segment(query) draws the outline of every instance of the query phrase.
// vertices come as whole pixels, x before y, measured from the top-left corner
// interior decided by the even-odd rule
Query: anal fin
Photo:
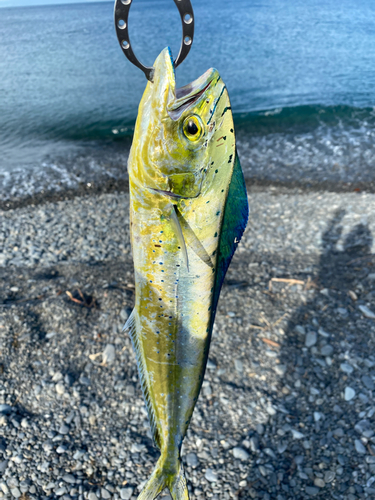
[[[155,445],[160,449],[161,445],[160,437],[157,426],[156,419],[150,396],[149,391],[149,384],[150,382],[148,377],[146,365],[144,359],[142,346],[139,340],[137,329],[137,314],[134,309],[126,322],[122,331],[127,331],[130,337],[136,357],[138,367],[138,371],[143,395],[147,410],[152,433]]]

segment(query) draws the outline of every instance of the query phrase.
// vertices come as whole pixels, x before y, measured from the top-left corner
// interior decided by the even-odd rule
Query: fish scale
[[[135,275],[136,296],[134,309],[125,327],[129,331],[136,354],[141,383],[155,442],[161,454],[154,471],[138,499],[153,500],[167,486],[174,500],[189,499],[180,456],[181,446],[193,413],[203,380],[220,289],[228,266],[246,225],[248,214],[247,195],[241,168],[236,154],[233,122],[228,94],[225,86],[216,70],[210,70],[188,86],[176,90],[173,62],[169,49],[165,49],[155,61],[153,81],[148,83],[140,105],[128,167],[129,172],[131,236]]]

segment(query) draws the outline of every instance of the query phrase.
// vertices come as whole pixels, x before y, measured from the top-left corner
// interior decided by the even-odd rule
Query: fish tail
[[[138,498],[138,500],[155,500],[165,488],[168,488],[173,500],[189,500],[189,497],[186,480],[182,464],[180,459],[178,459],[177,472],[171,473],[163,468],[163,464],[159,462],[162,460],[160,458],[152,474]]]
[[[189,500],[189,496],[187,486],[186,478],[184,472],[183,466],[181,461],[179,458],[178,463],[178,470],[176,474],[172,476],[172,477],[168,483],[168,487],[173,500]]]

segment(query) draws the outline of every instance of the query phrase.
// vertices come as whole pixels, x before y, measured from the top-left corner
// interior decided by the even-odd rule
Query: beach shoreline
[[[366,193],[285,192],[269,187],[249,192],[250,218],[247,230],[230,267],[221,295],[205,381],[184,445],[183,459],[192,499],[307,498],[373,498],[375,439],[372,430],[375,408],[372,395],[375,388],[375,321],[375,286],[374,273],[375,195]],[[0,220],[0,426],[0,498],[9,499],[23,493],[32,499],[135,499],[157,460],[157,452],[152,445],[131,342],[121,331],[134,303],[134,284],[128,225],[128,193],[100,194],[3,211]]]

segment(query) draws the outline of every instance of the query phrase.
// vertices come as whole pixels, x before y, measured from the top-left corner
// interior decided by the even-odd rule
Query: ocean
[[[177,70],[177,84],[183,85],[195,79],[210,67],[217,67],[228,88],[235,118],[239,151],[247,178],[268,182],[336,183],[366,184],[375,180],[375,69],[375,3],[370,0],[257,0],[192,0],[196,25],[194,44],[188,57]],[[139,102],[146,84],[145,75],[126,60],[118,44],[113,23],[113,2],[0,9],[0,201],[16,199],[42,192],[59,191],[110,180],[126,180],[126,159]],[[134,0],[129,16],[129,30],[134,50],[144,64],[151,65],[161,50],[169,45],[176,57],[180,46],[181,28],[178,12],[172,0]]]

